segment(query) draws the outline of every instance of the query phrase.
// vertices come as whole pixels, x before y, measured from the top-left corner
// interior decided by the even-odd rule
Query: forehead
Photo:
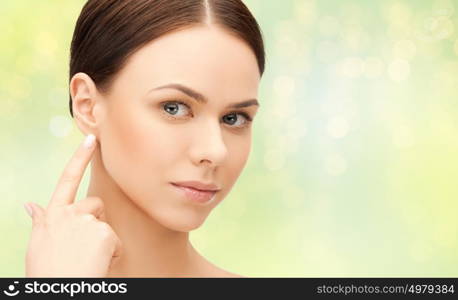
[[[119,81],[130,86],[134,85],[138,92],[147,91],[156,86],[171,83],[182,83],[196,89],[209,97],[223,97],[244,99],[248,97],[256,97],[260,77],[256,58],[250,47],[242,40],[218,28],[203,26],[195,26],[166,34],[152,41],[133,54],[119,75]]]

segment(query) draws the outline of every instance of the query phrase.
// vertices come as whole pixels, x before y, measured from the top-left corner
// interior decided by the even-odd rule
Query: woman
[[[26,257],[26,277],[236,277],[240,276],[215,266],[199,254],[188,239],[188,232],[201,226],[209,214],[228,194],[245,165],[251,149],[251,125],[259,106],[257,99],[258,88],[264,69],[264,48],[260,28],[247,8],[240,0],[89,0],[83,8],[76,25],[71,46],[70,71],[70,113],[87,139],[77,150],[65,169],[46,209],[30,201],[26,207],[33,219],[33,227]],[[77,189],[89,160],[92,164],[87,198],[74,202]]]

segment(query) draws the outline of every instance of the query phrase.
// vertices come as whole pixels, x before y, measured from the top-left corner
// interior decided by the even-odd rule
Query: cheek
[[[122,114],[112,115],[104,125],[104,129],[101,137],[102,143],[101,147],[103,163],[107,171],[124,192],[134,201],[145,201],[150,202],[154,196],[159,184],[162,184],[166,179],[163,175],[167,167],[169,161],[172,159],[170,151],[168,151],[171,137],[162,132],[163,128],[152,120],[140,114],[136,114],[125,112]]]
[[[232,165],[232,172],[237,173],[237,177],[245,166],[250,154],[251,150],[251,135],[248,134],[241,139],[236,142],[231,143],[230,153],[232,153],[231,157],[231,161],[228,165]]]
[[[228,158],[221,170],[224,174],[225,181],[225,185],[227,188],[225,192],[228,193],[240,175],[246,165],[248,159],[251,151],[251,137],[248,135],[241,138],[233,139],[229,138],[227,143],[228,147]]]
[[[103,163],[108,173],[128,197],[146,211],[158,210],[168,202],[162,200],[170,197],[170,191],[168,185],[169,181],[176,179],[176,161],[183,161],[184,149],[189,135],[164,121],[150,116],[147,112],[139,110],[129,111],[129,108],[125,108],[122,113],[112,113],[106,121],[101,132],[101,147]]]

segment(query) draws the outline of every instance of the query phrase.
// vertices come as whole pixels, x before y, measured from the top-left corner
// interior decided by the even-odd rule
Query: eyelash
[[[252,121],[252,119],[249,114],[243,111],[234,111],[227,114],[229,115],[234,114],[238,114],[243,116],[246,120],[245,125],[239,126],[230,126],[240,130],[247,128]],[[185,106],[189,109],[191,109],[189,105],[181,101],[168,101],[160,103],[160,109],[161,107],[163,113],[165,113],[167,118],[174,119],[180,119],[177,117],[175,117],[164,110],[162,109],[168,104],[181,104]]]

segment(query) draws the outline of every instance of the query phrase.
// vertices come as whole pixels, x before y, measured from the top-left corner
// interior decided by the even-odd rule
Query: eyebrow
[[[197,102],[205,104],[208,103],[208,100],[205,96],[189,87],[176,83],[170,83],[172,84],[168,84],[154,88],[150,91],[154,90],[165,89],[169,88],[178,90],[186,94],[190,97],[197,101]],[[248,107],[254,105],[255,105],[259,107],[260,105],[257,100],[258,99],[249,99],[247,100],[229,105],[228,108],[239,108]]]

